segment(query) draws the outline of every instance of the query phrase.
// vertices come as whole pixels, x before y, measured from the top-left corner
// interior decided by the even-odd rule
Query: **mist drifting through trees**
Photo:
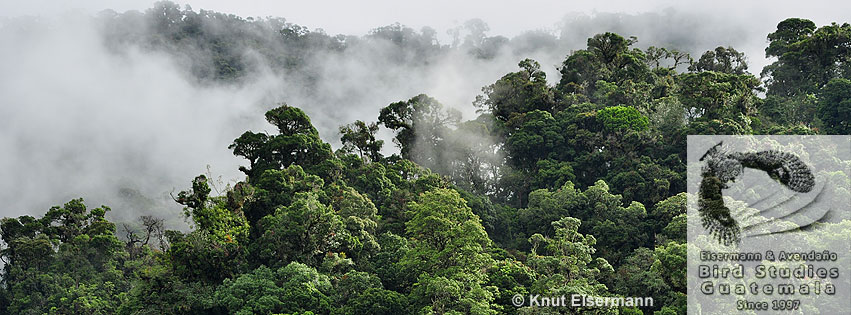
[[[0,29],[0,57],[0,165],[8,173],[0,181],[3,274],[0,313],[206,314],[524,313],[509,303],[512,294],[581,292],[602,296],[651,296],[659,303],[650,309],[583,310],[603,314],[681,314],[685,312],[685,222],[685,136],[691,134],[848,134],[851,27],[846,24],[818,24],[802,18],[771,21],[766,34],[741,31],[747,23],[685,12],[568,14],[555,29],[526,31],[510,37],[493,34],[485,21],[472,18],[447,31],[393,24],[377,27],[365,35],[333,34],[273,17],[253,18],[160,2],[143,11],[5,18]]]
[[[603,31],[639,36],[638,46],[676,47],[693,55],[720,45],[738,47],[761,41],[747,36],[746,25],[726,20],[703,24],[693,13],[672,11],[632,15],[616,13],[568,14],[553,30],[530,30],[510,39],[487,31],[488,25],[478,19],[459,24],[453,30],[411,29],[399,24],[375,28],[368,36],[357,36],[317,33],[311,30],[322,26],[294,26],[282,18],[250,19],[209,11],[186,11],[197,20],[184,38],[169,38],[186,25],[165,20],[182,18],[184,7],[160,5],[157,10],[118,13],[108,10],[93,16],[71,13],[33,17],[19,17],[2,19],[2,41],[17,48],[3,51],[2,104],[3,133],[0,142],[8,151],[0,161],[13,174],[0,181],[3,199],[13,202],[4,210],[10,215],[36,212],[58,200],[82,196],[94,202],[129,206],[134,214],[172,205],[166,195],[210,164],[212,173],[223,176],[224,182],[238,180],[237,161],[222,149],[244,129],[263,129],[262,112],[283,101],[309,112],[323,139],[338,148],[337,127],[354,120],[375,121],[379,109],[389,103],[424,93],[461,112],[466,120],[477,116],[471,104],[482,88],[515,68],[518,61],[528,57],[537,60],[552,82],[558,77],[557,68],[567,53],[584,47],[586,38]],[[290,28],[290,40],[282,39],[279,29]],[[392,136],[385,128],[378,134],[389,143]],[[387,144],[385,154],[396,149]],[[55,180],[74,178],[74,183]],[[141,200],[153,207],[138,206]],[[224,62],[228,69],[216,68]],[[27,143],[43,143],[35,148]]]

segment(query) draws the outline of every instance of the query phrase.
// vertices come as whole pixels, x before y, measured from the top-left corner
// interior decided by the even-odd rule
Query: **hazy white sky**
[[[749,19],[764,28],[765,23],[771,25],[787,17],[796,16],[812,19],[818,24],[847,20],[851,11],[851,1],[732,1],[728,0],[708,1],[659,0],[647,1],[624,0],[608,1],[590,1],[586,0],[560,1],[530,0],[522,1],[499,1],[477,0],[469,1],[447,0],[417,1],[382,0],[360,1],[326,1],[212,0],[176,0],[181,5],[189,4],[195,9],[206,9],[246,16],[277,16],[286,18],[291,22],[315,28],[324,28],[328,33],[361,35],[373,28],[397,22],[417,28],[430,26],[442,31],[472,18],[481,18],[491,26],[491,34],[511,36],[525,30],[544,29],[552,28],[565,14],[573,12],[591,13],[595,12],[612,12],[635,13],[658,11],[667,8],[704,13],[708,15],[728,16],[732,19]],[[154,1],[146,0],[66,0],[62,1],[46,0],[1,0],[0,5],[0,15],[10,16],[52,14],[73,10],[95,12],[105,9],[112,9],[116,11],[141,10],[151,7]]]
[[[737,36],[760,40],[745,47],[737,47],[748,55],[752,72],[758,74],[761,67],[768,63],[763,56],[766,35],[773,30],[777,23],[788,17],[804,17],[812,20],[818,25],[851,20],[851,1],[758,1],[736,0],[695,1],[683,0],[653,0],[649,1],[625,0],[604,1],[578,0],[555,1],[549,0],[506,1],[482,0],[463,1],[453,0],[409,1],[390,0],[344,1],[339,0],[289,1],[250,0],[174,0],[177,4],[190,5],[194,10],[205,9],[234,14],[245,17],[284,17],[290,22],[314,29],[321,28],[330,34],[364,35],[372,29],[398,22],[416,29],[429,26],[437,30],[440,41],[447,44],[450,40],[445,31],[470,19],[479,18],[485,21],[491,29],[488,35],[500,35],[511,37],[528,30],[553,30],[566,15],[573,13],[631,13],[658,12],[668,9],[712,17],[713,22],[727,20],[750,26]],[[107,9],[123,12],[129,10],[144,10],[153,6],[154,1],[148,0],[27,0],[0,0],[0,16],[41,15],[53,15],[71,11],[94,13]]]

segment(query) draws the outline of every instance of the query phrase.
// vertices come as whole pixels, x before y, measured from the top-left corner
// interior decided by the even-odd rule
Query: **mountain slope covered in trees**
[[[335,150],[320,137],[310,118],[298,107],[282,104],[264,114],[273,132],[246,131],[229,145],[234,155],[244,158],[245,179],[213,195],[214,180],[201,175],[190,182],[191,187],[173,196],[194,228],[185,232],[164,230],[162,221],[151,216],[120,226],[105,219],[109,207],[88,208],[80,198],[52,208],[39,217],[4,218],[0,224],[3,262],[0,313],[11,314],[528,314],[549,310],[512,307],[511,297],[516,294],[619,296],[652,296],[656,304],[648,308],[568,308],[562,312],[598,314],[686,314],[686,247],[685,140],[692,134],[851,134],[851,25],[817,26],[806,19],[787,19],[769,37],[766,55],[778,58],[757,77],[749,73],[744,55],[731,47],[719,47],[694,58],[674,48],[634,49],[635,39],[608,32],[589,38],[586,47],[566,55],[556,84],[550,84],[537,61],[520,60],[517,70],[484,87],[475,103],[481,115],[463,122],[460,114],[424,93],[386,105],[372,122],[357,121],[340,127],[342,148]],[[134,38],[117,26],[115,42],[132,41],[191,55],[196,48],[211,52],[213,67],[192,68],[199,81],[237,81],[253,63],[228,47],[243,47],[234,38],[249,42],[279,70],[301,72],[309,79],[311,66],[299,61],[316,50],[345,50],[358,38],[332,37],[273,20],[255,22],[211,12],[193,16],[167,4],[153,25],[157,31]],[[396,25],[375,30],[371,36],[384,37],[403,48],[388,61],[429,63],[429,57],[448,47],[436,46],[430,35]],[[243,32],[261,24],[281,31],[272,38],[261,32],[222,37],[195,26],[210,20],[224,21],[222,32]],[[469,52],[486,58],[498,39],[470,37]],[[382,155],[383,142],[376,134],[381,127],[392,131],[399,154]]]

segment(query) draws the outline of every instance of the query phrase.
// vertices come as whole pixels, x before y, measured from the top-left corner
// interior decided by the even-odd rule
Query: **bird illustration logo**
[[[793,193],[808,193],[814,191],[816,183],[812,170],[795,154],[776,150],[769,150],[754,152],[727,152],[722,146],[722,141],[707,150],[700,160],[706,163],[701,169],[701,180],[698,192],[698,210],[702,225],[715,240],[727,246],[739,243],[743,237],[750,237],[769,234],[782,233],[805,229],[826,217],[827,213],[802,216],[798,213],[813,207],[808,207],[813,201],[795,204],[793,211],[777,210],[783,208],[789,208],[790,201],[797,197],[793,194],[784,199],[776,191],[754,201],[746,207],[752,210],[732,213],[722,196],[722,190],[730,187],[731,183],[742,177],[746,168],[764,171],[770,178],[784,186]],[[778,224],[765,229],[768,224],[791,220],[794,226]],[[770,199],[781,199],[770,206],[765,206]]]

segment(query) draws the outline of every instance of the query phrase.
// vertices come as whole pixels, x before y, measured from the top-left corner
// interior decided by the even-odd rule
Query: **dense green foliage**
[[[766,84],[747,72],[744,55],[727,46],[706,52],[696,62],[678,50],[652,47],[646,50],[634,48],[635,39],[607,32],[588,39],[587,48],[570,53],[563,62],[558,83],[550,86],[538,63],[528,59],[519,62],[519,69],[486,86],[475,104],[482,111],[478,119],[462,122],[459,114],[425,94],[390,104],[378,113],[376,124],[359,121],[340,127],[342,148],[334,152],[300,109],[283,104],[266,112],[266,120],[278,130],[272,133],[246,131],[229,145],[234,155],[246,158],[245,179],[217,196],[203,174],[175,197],[194,226],[189,232],[162,231],[162,221],[142,217],[142,230],[126,229],[119,239],[115,225],[105,219],[106,207],[87,209],[80,198],[50,209],[43,217],[4,218],[0,224],[3,262],[0,314],[528,314],[542,310],[511,306],[513,294],[624,296],[652,296],[657,304],[644,309],[568,308],[561,311],[600,314],[685,314],[685,249],[685,136],[689,134],[810,133],[848,133],[851,108],[848,24],[820,27],[800,18],[781,21],[765,53],[779,58],[765,70]],[[224,35],[206,32],[203,24],[214,18],[239,24],[279,23],[281,43],[249,32],[241,39],[258,42],[273,41],[280,50],[266,51],[279,68],[291,72],[317,46],[343,49],[352,42],[274,20],[254,22],[203,10],[200,14],[162,3],[138,19],[156,17],[154,36],[140,40],[180,51],[182,47],[200,47],[214,52],[216,70],[196,69],[198,77],[221,80],[242,75],[248,65],[229,50]],[[427,62],[430,53],[443,48],[433,45],[429,35],[395,25],[377,29],[371,35],[400,43],[409,54],[399,55]],[[402,155],[383,156],[376,134],[380,125],[393,131]],[[485,57],[497,38],[467,39],[474,52]],[[757,97],[764,88],[768,98]],[[126,14],[112,19],[135,18]]]

